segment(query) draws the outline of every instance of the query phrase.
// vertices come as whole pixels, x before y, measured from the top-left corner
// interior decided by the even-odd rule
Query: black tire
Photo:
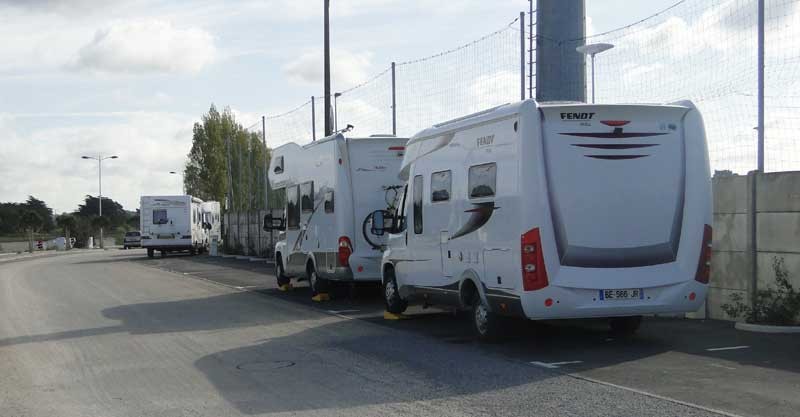
[[[609,319],[609,324],[612,334],[622,337],[629,337],[635,335],[641,324],[642,316],[631,316],[627,317],[614,317]]]
[[[163,258],[167,256],[167,251],[161,250],[160,253],[160,257]]]
[[[309,263],[307,267],[307,274],[306,276],[313,295],[321,293],[327,293],[329,289],[329,284],[328,280],[319,277],[316,272],[313,264]]]
[[[480,296],[476,291],[472,298],[470,312],[470,321],[475,335],[481,342],[495,342],[499,340],[502,333],[502,319],[496,314],[490,311],[488,305],[481,300]]]
[[[386,311],[395,314],[401,314],[408,308],[408,302],[401,297],[399,291],[394,272],[392,269],[386,270],[383,286],[383,295]]]
[[[123,246],[123,250],[127,250],[129,248],[127,246]]]
[[[148,248],[147,250],[147,254],[148,258],[154,258],[154,249]]]
[[[280,287],[290,283],[290,279],[286,276],[281,257],[279,255],[276,259],[276,275],[277,285]]]
[[[193,247],[191,247],[189,251],[189,253],[191,256],[195,256],[197,253],[197,248]]]

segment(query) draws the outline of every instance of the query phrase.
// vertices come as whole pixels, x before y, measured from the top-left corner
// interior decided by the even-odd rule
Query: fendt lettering
[[[584,112],[582,113],[560,113],[561,119],[564,120],[591,120],[595,114],[594,112]]]

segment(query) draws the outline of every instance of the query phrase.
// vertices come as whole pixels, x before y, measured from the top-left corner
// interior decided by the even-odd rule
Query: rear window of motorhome
[[[311,182],[307,182],[300,185],[301,201],[301,208],[303,212],[310,212],[314,210],[314,192],[313,181]]]
[[[324,211],[327,213],[333,213],[334,211],[334,191],[330,190],[330,191],[325,192],[324,199]]]
[[[158,210],[153,210],[153,224],[165,224],[168,222],[167,215],[167,210],[163,209],[156,209]]]
[[[413,214],[414,230],[415,234],[421,234],[423,231],[422,202],[423,190],[423,177],[420,175],[414,177],[413,186]]]
[[[292,229],[298,229],[300,222],[300,215],[299,192],[299,186],[294,186],[292,187],[287,187],[287,228]]]
[[[434,172],[431,177],[431,202],[441,202],[450,200],[451,184],[451,171]]]
[[[469,196],[471,198],[477,198],[490,197],[495,195],[496,183],[496,163],[489,163],[487,164],[477,165],[469,168],[468,182]]]
[[[282,173],[284,170],[284,158],[283,156],[279,156],[276,160],[275,165],[273,172],[277,174]]]

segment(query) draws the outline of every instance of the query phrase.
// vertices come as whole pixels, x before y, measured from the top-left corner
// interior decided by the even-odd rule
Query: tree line
[[[212,104],[208,112],[203,115],[201,121],[194,123],[192,145],[184,172],[184,184],[187,194],[206,200],[220,201],[225,211],[244,211],[265,209],[267,192],[270,196],[270,207],[276,207],[280,204],[269,190],[265,175],[269,165],[270,151],[265,145],[260,132],[249,131],[237,122],[229,107],[221,112]]]

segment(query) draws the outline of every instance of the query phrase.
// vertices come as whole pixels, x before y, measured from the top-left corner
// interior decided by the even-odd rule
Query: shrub
[[[800,316],[800,293],[791,284],[789,280],[789,274],[784,264],[784,258],[774,257],[772,265],[775,276],[776,285],[762,290],[758,290],[752,306],[746,303],[741,293],[733,294],[729,297],[730,303],[723,304],[721,307],[726,314],[735,319],[742,317],[749,323],[790,326],[800,324],[798,320]]]

